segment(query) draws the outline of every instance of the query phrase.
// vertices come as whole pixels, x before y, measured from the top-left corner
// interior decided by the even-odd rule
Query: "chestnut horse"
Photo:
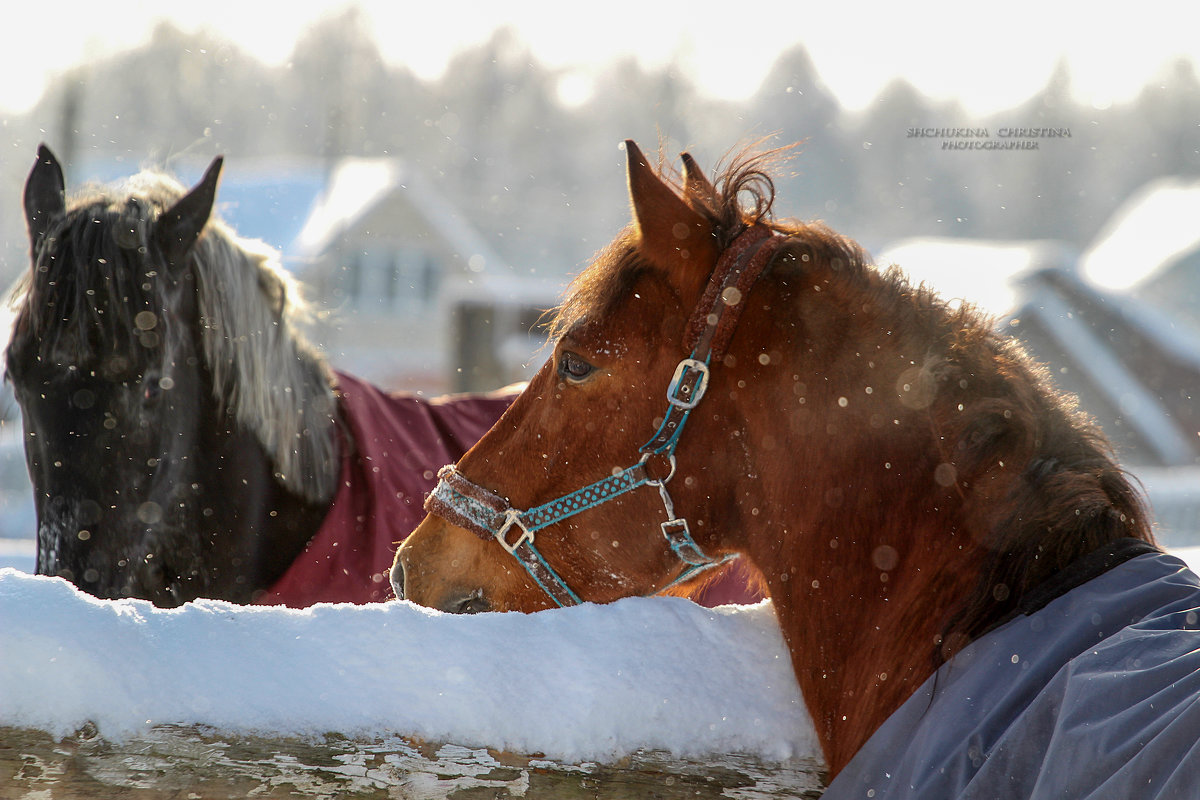
[[[399,549],[391,577],[398,596],[442,610],[528,611],[657,592],[700,565],[741,553],[762,572],[832,776],[829,796],[953,796],[1038,795],[1020,782],[1065,781],[1067,796],[1101,770],[1091,739],[1051,776],[994,770],[1056,755],[1021,724],[995,721],[996,708],[1054,717],[1105,703],[1028,700],[1039,692],[1016,682],[1044,678],[1096,643],[1115,614],[1114,631],[1155,615],[1104,580],[1175,586],[1178,603],[1200,606],[1200,583],[1180,562],[1156,549],[1144,503],[1116,463],[1101,432],[1050,386],[1043,372],[971,306],[946,302],[893,269],[875,270],[855,243],[821,225],[772,218],[771,154],[740,154],[718,181],[710,182],[687,154],[678,188],[653,169],[633,142],[626,142],[633,223],[573,282],[553,324],[554,354],[491,431],[442,475],[425,508],[431,513]],[[1031,655],[1022,643],[993,660],[999,673],[970,682],[962,671],[1027,624],[1057,643]],[[1199,717],[1200,641],[1187,629],[1178,652],[1190,677],[1179,712]],[[1188,780],[1195,779],[1200,757],[1193,735],[1186,741]],[[1087,590],[1096,598],[1076,613],[1062,613]],[[1168,703],[1137,708],[1160,721]],[[1196,628],[1194,612],[1165,627]],[[1075,741],[1048,722],[1056,741]]]

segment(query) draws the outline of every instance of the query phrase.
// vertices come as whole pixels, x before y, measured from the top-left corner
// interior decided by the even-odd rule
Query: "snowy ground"
[[[240,734],[315,735],[333,731],[353,736],[401,735],[530,753],[568,761],[613,761],[639,749],[655,749],[686,757],[738,752],[770,760],[820,756],[770,604],[709,610],[677,598],[628,599],[605,607],[589,605],[534,614],[445,615],[402,602],[371,606],[324,605],[301,611],[202,601],[167,611],[141,601],[101,601],[76,591],[68,582],[0,567],[0,725],[31,727],[66,736],[90,720],[108,739],[138,734],[157,724],[200,724]],[[1194,567],[1200,566],[1200,546],[1175,550]],[[28,569],[32,564],[10,548],[0,561]]]

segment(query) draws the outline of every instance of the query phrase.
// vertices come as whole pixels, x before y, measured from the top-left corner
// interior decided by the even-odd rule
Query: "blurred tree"
[[[317,155],[329,159],[350,155],[377,155],[398,149],[405,140],[397,137],[397,128],[411,130],[413,117],[396,113],[403,109],[409,113],[428,108],[429,102],[415,77],[406,70],[388,67],[384,62],[366,16],[357,6],[349,6],[339,14],[325,18],[306,31],[296,42],[283,83],[285,103],[282,109],[292,117],[290,132],[296,138],[285,145],[288,151]]]
[[[1200,175],[1200,84],[1193,64],[1183,59],[1177,59],[1165,68],[1160,76],[1145,86],[1133,105],[1133,111],[1142,131],[1152,134],[1139,143],[1146,173],[1156,175]]]
[[[1008,141],[1035,143],[1034,149],[984,151],[964,154],[971,157],[981,177],[977,179],[980,196],[975,209],[981,232],[989,237],[1025,239],[1055,238],[1082,245],[1092,225],[1089,210],[1082,204],[1092,156],[1087,120],[1073,97],[1069,69],[1064,61],[1059,61],[1044,87],[1017,107],[994,114],[983,121],[995,138],[1002,131],[1052,129],[1071,132],[1069,137],[1054,137],[1009,135]]]
[[[804,218],[822,218],[835,225],[851,224],[855,216],[858,165],[846,114],[819,76],[806,49],[800,44],[781,55],[749,102],[745,117],[746,130],[740,134],[772,135],[780,146],[800,142],[799,152],[786,173],[777,180],[779,212]]]
[[[422,132],[419,158],[424,168],[439,175],[448,194],[476,220],[498,251],[521,270],[557,270],[571,232],[563,227],[561,211],[570,199],[566,190],[571,184],[571,117],[558,100],[556,74],[539,63],[512,29],[501,28],[479,47],[463,51],[453,58],[431,91],[436,100]]]
[[[942,150],[937,138],[910,138],[907,134],[910,128],[943,127],[968,127],[966,116],[955,103],[934,104],[907,81],[895,79],[885,87],[854,127],[859,147],[856,158],[858,165],[854,196],[859,225],[869,226],[871,236],[878,242],[913,235],[961,236],[970,234],[974,225],[973,199],[967,188],[972,159],[981,155]]]
[[[36,119],[64,119],[64,109],[72,106],[70,131],[59,134],[76,142],[58,141],[51,144],[66,145],[80,158],[90,155],[127,156],[137,164],[147,159],[165,161],[199,147],[207,153],[217,148],[242,152],[253,150],[257,132],[263,128],[274,82],[271,68],[207,33],[186,34],[168,23],[159,23],[146,46],[75,69],[54,83],[30,114]]]

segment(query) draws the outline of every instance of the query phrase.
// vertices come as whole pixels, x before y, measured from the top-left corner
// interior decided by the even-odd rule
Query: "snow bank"
[[[740,752],[771,760],[820,756],[811,723],[800,696],[770,602],[708,610],[678,598],[633,598],[605,606],[588,605],[533,614],[446,615],[405,602],[369,606],[323,605],[304,610],[238,606],[220,601],[198,601],[169,611],[135,600],[102,601],[80,592],[64,580],[30,575],[0,568],[0,725],[32,727],[65,736],[90,720],[108,739],[136,735],[157,724],[200,724],[235,733],[304,736],[334,731],[353,736],[398,734],[531,753],[568,761],[614,761],[640,748],[664,750],[681,757]]]
[[[740,752],[768,760],[820,757],[812,724],[800,696],[770,602],[708,610],[678,598],[633,598],[605,606],[588,605],[533,614],[446,615],[405,602],[371,606],[323,605],[304,610],[240,606],[218,601],[200,601],[167,611],[138,600],[103,601],[82,593],[65,581],[0,567],[0,725],[37,728],[61,737],[92,721],[109,740],[138,735],[158,724],[205,725],[236,734],[302,737],[330,732],[369,737],[399,735],[534,754],[569,762],[614,761],[637,750],[663,750],[681,758]],[[1200,547],[1172,549],[1195,568],[1200,566]]]

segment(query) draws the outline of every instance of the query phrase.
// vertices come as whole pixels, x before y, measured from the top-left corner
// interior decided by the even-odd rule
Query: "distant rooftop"
[[[1130,196],[1114,213],[1080,261],[1081,275],[1096,287],[1112,291],[1129,289],[1150,279],[1178,257],[1200,246],[1200,181],[1169,177],[1149,183]]]
[[[989,314],[998,316],[1012,312],[1021,300],[1020,282],[1028,275],[1049,267],[1073,270],[1078,256],[1068,244],[1051,240],[1034,240],[1024,241],[964,239],[944,237],[917,237],[898,241],[884,248],[874,259],[881,268],[895,264],[904,271],[914,285],[924,283],[934,288],[945,298],[969,302]]]
[[[310,211],[297,235],[289,244],[287,255],[303,261],[315,258],[332,246],[347,227],[363,217],[376,205],[395,192],[409,192],[411,205],[442,238],[451,245],[471,272],[511,273],[512,269],[479,233],[472,222],[417,170],[400,160],[392,158],[343,158],[336,162],[323,189],[310,205]]]
[[[392,191],[411,191],[415,198],[413,204],[435,230],[457,250],[472,272],[511,272],[511,268],[476,230],[470,220],[416,171],[399,159],[346,157],[329,164],[315,159],[266,158],[226,159],[217,196],[217,214],[243,236],[261,240],[281,252],[285,266],[294,269],[318,255],[329,246],[351,221],[362,216]],[[113,184],[139,172],[145,165],[106,158],[67,169],[70,188],[89,182]],[[199,180],[209,160],[189,159],[176,161],[164,170],[189,187]]]

